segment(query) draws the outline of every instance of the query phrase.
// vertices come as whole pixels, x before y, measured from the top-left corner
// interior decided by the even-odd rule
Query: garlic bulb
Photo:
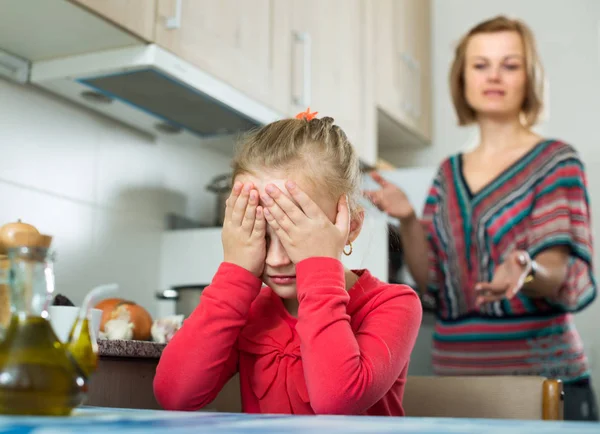
[[[151,328],[152,341],[159,343],[167,343],[171,340],[173,336],[181,326],[183,322],[184,315],[174,315],[155,320]]]

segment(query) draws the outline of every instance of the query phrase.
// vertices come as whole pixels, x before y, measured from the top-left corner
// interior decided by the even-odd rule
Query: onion
[[[123,299],[114,298],[112,299],[105,299],[95,306],[103,311],[101,323],[101,330],[105,332],[105,326],[108,321],[119,319],[132,324],[133,340],[148,340],[151,336],[151,329],[153,321],[151,316],[146,309],[134,302]]]
[[[17,246],[18,244],[15,239],[16,234],[28,233],[34,235],[39,235],[39,231],[33,226],[29,224],[23,223],[20,219],[16,222],[12,222],[4,225],[0,227],[0,253],[5,254],[9,248]]]
[[[101,321],[100,330],[105,331],[104,325],[111,319],[112,312],[119,303],[126,301],[127,300],[120,298],[108,298],[101,301],[95,305],[95,308],[103,311]]]

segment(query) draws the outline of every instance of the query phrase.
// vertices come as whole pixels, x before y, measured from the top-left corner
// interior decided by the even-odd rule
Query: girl
[[[387,284],[378,280],[366,270],[346,270],[340,261],[342,253],[351,255],[353,242],[360,232],[364,215],[357,205],[360,177],[358,157],[342,130],[329,117],[318,119],[308,111],[295,118],[278,121],[261,128],[244,143],[234,160],[234,185],[226,206],[226,215],[222,233],[224,260],[209,286],[204,290],[199,305],[163,351],[154,380],[155,397],[166,410],[197,410],[209,404],[233,375],[239,371],[243,412],[254,413],[404,415],[402,400],[409,361],[421,321],[422,309],[416,293],[408,286]]]
[[[458,46],[450,74],[451,93],[460,125],[478,124],[481,140],[475,150],[451,156],[442,163],[427,198],[422,221],[417,220],[415,212],[402,191],[374,174],[382,189],[366,193],[378,207],[400,220],[400,230],[408,266],[420,289],[431,293],[437,300],[438,318],[433,339],[433,366],[436,373],[442,375],[539,375],[563,380],[565,393],[565,419],[598,419],[597,410],[590,382],[590,370],[581,339],[575,327],[573,315],[587,307],[597,295],[592,265],[593,252],[587,184],[583,163],[575,149],[562,141],[542,138],[531,129],[540,114],[542,102],[542,75],[532,33],[524,23],[501,16],[479,24],[464,36]]]

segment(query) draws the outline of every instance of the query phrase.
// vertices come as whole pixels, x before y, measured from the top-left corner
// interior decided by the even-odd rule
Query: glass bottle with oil
[[[52,416],[68,416],[74,408],[82,404],[85,398],[90,377],[96,368],[97,358],[96,338],[90,328],[90,308],[97,297],[116,290],[116,286],[101,287],[89,293],[81,307],[80,313],[72,328],[68,342],[64,345],[56,335],[48,319],[48,309],[54,290],[53,260],[49,252],[49,241],[40,235],[33,241],[29,239],[7,250],[10,263],[9,284],[11,291],[11,316],[0,345],[0,414]]]

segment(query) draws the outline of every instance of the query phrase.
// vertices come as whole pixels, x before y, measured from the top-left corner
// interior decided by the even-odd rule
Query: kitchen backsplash
[[[90,288],[101,283],[116,282],[121,285],[123,296],[133,299],[153,313],[159,259],[160,235],[164,228],[167,213],[175,213],[204,223],[214,220],[215,196],[205,190],[205,185],[216,175],[229,169],[229,158],[210,147],[156,142],[151,138],[29,86],[23,86],[0,79],[0,199],[0,222],[5,223],[19,218],[34,225],[41,231],[55,236],[53,244],[57,252],[57,290],[78,303]],[[231,138],[221,145],[231,147]]]

